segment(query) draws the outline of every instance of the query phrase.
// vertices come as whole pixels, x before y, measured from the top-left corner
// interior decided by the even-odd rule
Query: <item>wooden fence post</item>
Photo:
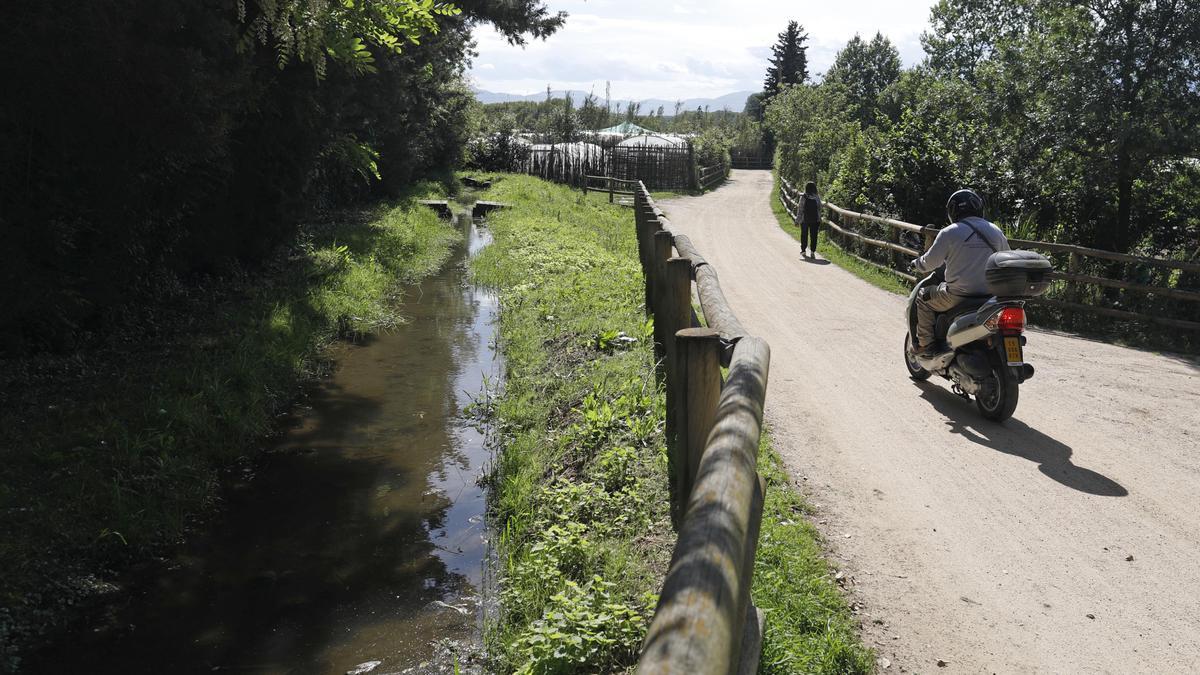
[[[681,516],[686,507],[714,421],[721,388],[720,360],[722,345],[720,334],[712,328],[686,328],[676,333],[677,378],[678,384],[676,403],[679,408],[678,419],[681,425],[678,430],[680,441],[678,483],[677,487],[678,509]]]
[[[905,269],[905,262],[900,252],[893,250],[891,251],[892,265],[893,269],[900,270]],[[889,237],[889,241],[895,242],[899,243],[899,229],[892,225],[890,229],[891,236]]]
[[[652,287],[653,299],[655,355],[659,362],[665,364],[666,345],[672,332],[666,332],[668,318],[672,313],[669,306],[672,299],[667,289],[666,280],[666,265],[671,256],[673,245],[673,234],[661,229],[653,233]]]
[[[695,158],[694,147],[689,141],[688,146],[688,158],[687,163],[689,178],[688,183],[688,187],[692,189],[698,189],[698,184],[699,176]]]
[[[1077,252],[1072,251],[1069,255],[1068,270],[1069,274],[1077,275],[1081,272],[1082,266],[1082,256]],[[1069,281],[1066,295],[1069,302],[1077,302],[1080,298],[1081,294],[1079,284]]]
[[[927,224],[923,232],[924,236],[924,251],[928,251],[932,246],[937,234],[937,228],[931,224]]]
[[[677,405],[680,389],[681,377],[678,365],[679,358],[678,354],[679,342],[675,337],[678,331],[691,327],[691,277],[692,273],[691,260],[687,258],[674,257],[667,260],[662,295],[665,307],[655,318],[656,327],[661,322],[666,344],[665,372],[666,378],[666,429],[669,451],[674,456],[675,449],[680,447],[681,412]],[[672,487],[675,482],[672,478]]]
[[[608,179],[608,200],[610,204],[614,202],[614,181],[611,176]]]
[[[645,292],[644,297],[645,309],[647,316],[653,314],[653,294],[654,280],[652,267],[653,253],[653,233],[662,228],[654,213],[647,204],[643,211],[643,218],[637,233],[638,246],[645,282]]]

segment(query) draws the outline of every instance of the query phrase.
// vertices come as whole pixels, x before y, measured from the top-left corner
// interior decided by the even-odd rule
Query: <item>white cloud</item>
[[[677,98],[716,96],[734,91],[760,89],[770,48],[790,18],[800,22],[809,36],[809,71],[814,75],[827,69],[837,51],[856,33],[869,37],[879,30],[897,46],[905,65],[913,65],[923,57],[918,37],[926,27],[932,0],[845,0],[835,3],[807,3],[802,13],[796,11],[796,0],[766,0],[754,3],[702,0],[674,4],[610,0],[548,0],[550,8],[571,13],[564,28],[544,42],[532,42],[525,48],[512,47],[489,27],[477,30],[479,56],[471,73],[480,89],[522,94],[544,91],[548,83],[555,89],[594,90],[602,96],[606,80],[611,81],[613,98]]]

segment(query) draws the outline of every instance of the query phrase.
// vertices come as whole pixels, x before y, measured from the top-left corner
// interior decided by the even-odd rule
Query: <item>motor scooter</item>
[[[1050,262],[1041,255],[1030,251],[1004,251],[993,254],[988,261],[987,274],[989,295],[970,297],[949,311],[936,315],[935,336],[942,348],[930,356],[917,355],[913,347],[913,336],[916,332],[916,299],[923,289],[944,282],[943,272],[940,268],[919,281],[910,295],[905,310],[905,318],[908,329],[904,346],[905,364],[912,380],[923,381],[936,374],[952,382],[952,391],[969,400],[973,396],[980,413],[987,419],[999,422],[1011,417],[1018,403],[1020,384],[1032,378],[1036,369],[1025,361],[1026,301],[1045,292],[1049,286]]]

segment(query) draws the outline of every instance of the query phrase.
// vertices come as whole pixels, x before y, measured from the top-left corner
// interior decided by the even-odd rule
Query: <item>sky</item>
[[[545,90],[548,83],[555,89],[593,90],[603,98],[606,79],[612,82],[612,99],[713,97],[733,92],[760,90],[771,47],[790,19],[799,21],[808,35],[809,76],[825,71],[839,49],[857,33],[868,39],[880,30],[898,49],[905,67],[919,62],[923,55],[918,36],[926,29],[932,0],[755,0],[735,2],[730,0],[546,0],[551,9],[570,13],[565,27],[545,41],[531,42],[524,48],[512,46],[487,25],[476,29],[477,55],[470,73],[478,89],[525,95]]]

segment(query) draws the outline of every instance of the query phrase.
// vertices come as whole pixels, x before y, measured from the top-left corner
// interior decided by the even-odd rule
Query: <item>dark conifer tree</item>
[[[772,55],[764,84],[764,98],[769,99],[779,92],[783,85],[800,84],[806,81],[808,77],[806,47],[805,43],[809,38],[797,21],[789,21],[786,30],[778,35],[778,41],[772,48]]]

